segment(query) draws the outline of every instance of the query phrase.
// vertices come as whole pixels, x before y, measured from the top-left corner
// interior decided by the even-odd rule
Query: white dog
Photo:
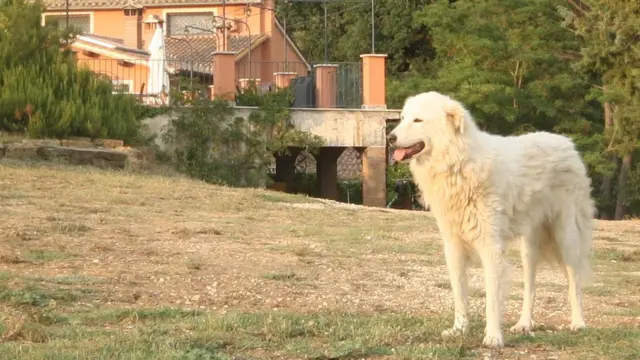
[[[536,267],[542,259],[559,262],[568,280],[569,296],[571,308],[571,329],[575,330],[586,327],[583,315],[581,286],[589,281],[591,274],[590,263],[594,204],[590,195],[591,183],[583,163],[571,140],[564,136],[543,132],[504,137],[483,132],[476,125],[471,115],[460,102],[436,92],[428,92],[407,98],[402,110],[400,123],[387,137],[394,149],[394,159],[409,163],[414,181],[428,201],[444,241],[444,249],[453,293],[455,313],[453,327],[443,332],[445,338],[467,333],[468,329],[467,265],[470,252],[475,250],[483,264],[486,290],[486,325],[483,345],[490,347],[503,347],[502,325],[504,296],[508,290],[504,281],[507,277],[506,242],[520,240],[524,274],[524,291],[522,312],[519,321],[510,329],[514,332],[530,333],[533,326],[532,316],[534,300]]]

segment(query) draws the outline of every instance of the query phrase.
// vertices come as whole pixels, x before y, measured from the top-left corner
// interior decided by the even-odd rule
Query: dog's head
[[[448,96],[431,91],[408,97],[402,109],[400,123],[390,133],[387,138],[390,144],[394,149],[394,157],[396,161],[404,162],[430,155],[437,147],[445,142],[460,138],[464,133],[469,122],[469,114],[461,104]]]

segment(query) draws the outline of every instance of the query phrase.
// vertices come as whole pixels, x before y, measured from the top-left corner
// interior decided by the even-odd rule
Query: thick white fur
[[[443,332],[444,338],[466,333],[468,329],[467,265],[470,252],[474,250],[478,254],[484,269],[486,297],[486,322],[484,346],[501,348],[504,344],[501,327],[504,297],[508,290],[505,281],[507,277],[506,244],[511,241],[520,241],[524,275],[524,291],[522,312],[519,321],[510,329],[515,332],[530,333],[533,326],[532,316],[534,300],[536,267],[541,260],[546,259],[559,263],[568,281],[568,290],[571,309],[571,329],[577,330],[586,326],[583,315],[581,286],[591,278],[590,264],[594,205],[590,196],[591,182],[578,152],[569,138],[560,135],[544,132],[505,137],[486,133],[477,127],[471,115],[460,102],[438,92],[428,92],[407,98],[401,114],[401,121],[391,134],[396,136],[395,147],[409,147],[423,140],[426,148],[410,160],[410,168],[415,182],[431,208],[444,241],[445,254],[453,293],[455,313],[453,327]]]

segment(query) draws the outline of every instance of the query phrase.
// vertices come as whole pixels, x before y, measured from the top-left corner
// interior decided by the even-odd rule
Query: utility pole
[[[324,8],[324,62],[327,63],[328,61],[328,2],[340,2],[345,3],[351,0],[285,0],[285,4],[288,1],[293,2],[322,3]],[[373,34],[375,30],[374,19],[374,1],[376,0],[371,0],[372,8],[371,14],[371,18],[372,24],[371,23],[372,35],[372,52],[376,51],[375,50],[374,39],[375,35]],[[366,0],[360,0],[365,4],[366,4]]]
[[[327,33],[328,29],[327,24],[327,0],[325,0],[324,3],[324,63],[327,64],[328,62],[328,38]]]
[[[227,46],[227,35],[226,18],[227,20],[226,13],[226,0],[222,0],[223,20],[222,19],[223,31],[223,46],[222,48],[224,52],[228,51]]]
[[[69,0],[67,0],[65,1],[66,13],[66,17],[65,15],[66,21],[66,37],[65,35],[66,40],[66,44],[68,47],[69,43],[69,4]]]
[[[371,0],[371,36],[372,40],[371,49],[372,54],[375,54],[375,19],[374,21],[375,13],[375,0]]]
[[[286,38],[287,36],[287,0],[284,0],[283,13],[283,23],[285,40],[284,43],[284,71],[288,71],[288,64],[287,59],[288,61],[287,52],[287,44],[288,42]]]

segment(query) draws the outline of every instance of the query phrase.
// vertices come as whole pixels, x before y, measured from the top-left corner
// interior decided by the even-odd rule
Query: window
[[[73,28],[82,33],[91,33],[91,14],[69,14],[69,27]],[[67,24],[66,19],[66,15],[62,14],[63,15],[45,15],[44,20],[44,26],[56,26],[61,29],[65,29]]]
[[[213,30],[212,24],[213,18],[213,12],[206,12],[202,13],[166,13],[167,35],[174,35],[211,34]],[[186,26],[193,26],[204,29],[211,30],[209,31],[205,31],[191,28],[185,29]]]
[[[113,88],[112,93],[115,94],[122,94],[133,93],[133,81],[131,80],[112,80]]]
[[[124,9],[124,13],[125,17],[129,17],[138,16],[138,17],[142,16],[142,9]]]

